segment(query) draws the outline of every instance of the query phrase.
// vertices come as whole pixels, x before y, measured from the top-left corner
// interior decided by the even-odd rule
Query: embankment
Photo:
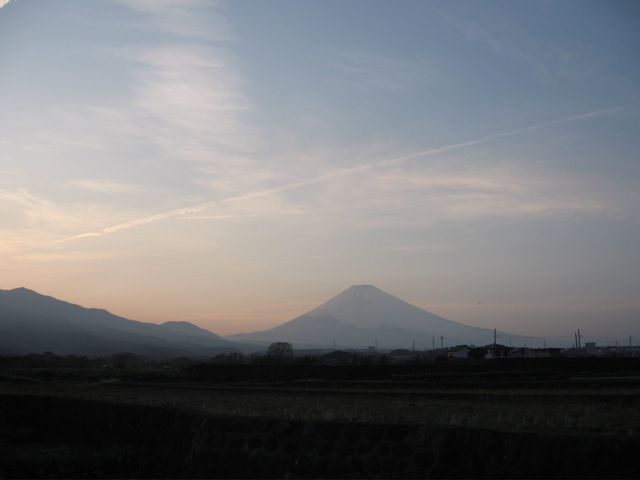
[[[213,417],[167,408],[40,396],[0,395],[0,478],[396,478],[640,478],[640,438],[628,437],[580,436],[505,432],[455,427],[379,425],[327,422],[289,421],[255,418]]]

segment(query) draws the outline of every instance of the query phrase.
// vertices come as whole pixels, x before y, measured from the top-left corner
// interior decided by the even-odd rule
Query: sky
[[[608,344],[640,341],[640,4],[632,1],[447,1],[139,0],[0,0],[0,289],[23,287],[86,307],[103,308],[130,319],[155,323],[186,319],[219,335],[265,330],[300,316],[354,284],[369,284],[451,321],[518,334],[572,339],[579,328],[584,340]]]

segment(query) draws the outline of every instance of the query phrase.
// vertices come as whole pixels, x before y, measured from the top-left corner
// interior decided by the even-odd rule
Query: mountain
[[[160,325],[135,321],[114,315],[105,310],[86,308],[43,295],[24,288],[18,288],[13,290],[0,290],[0,354],[14,353],[18,354],[52,352],[59,355],[84,355],[93,357],[128,352],[153,358],[172,358],[180,356],[212,356],[222,353],[237,351],[237,346],[229,341],[187,322],[170,322]]]
[[[414,348],[421,350],[440,347],[442,338],[442,346],[452,346],[461,344],[474,345],[486,345],[494,342],[494,330],[467,326],[438,316],[414,306],[371,285],[354,285],[318,307],[288,322],[268,330],[250,333],[225,336],[228,340],[266,344],[278,341],[285,341],[293,344],[294,348],[331,347],[335,344],[337,348],[364,348],[377,345],[381,348]],[[501,343],[511,343],[515,346],[543,347],[543,339],[515,335],[504,332],[497,332]]]

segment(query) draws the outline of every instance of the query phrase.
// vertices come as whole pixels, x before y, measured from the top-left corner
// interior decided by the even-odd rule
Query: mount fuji
[[[408,303],[371,285],[354,285],[316,308],[290,321],[269,330],[225,336],[229,340],[247,343],[266,344],[279,341],[289,342],[296,348],[330,347],[345,348],[364,348],[376,344],[381,348],[415,348],[420,350],[443,346],[466,345],[486,345],[494,342],[494,330],[467,326],[438,316]],[[544,340],[540,338],[520,336],[498,331],[502,343],[510,343],[514,346],[542,347]]]

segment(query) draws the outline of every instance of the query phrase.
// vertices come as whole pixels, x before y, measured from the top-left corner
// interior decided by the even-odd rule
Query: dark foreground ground
[[[640,437],[640,359],[556,359],[514,359],[449,362],[414,365],[333,366],[270,365],[196,365],[180,370],[108,369],[5,369],[0,372],[0,388],[3,406],[0,428],[0,478],[93,478],[155,477],[194,476],[220,478],[258,476],[255,470],[241,470],[246,463],[272,465],[261,469],[264,478],[298,477],[309,478],[455,478],[461,476],[523,478],[631,478],[640,476],[640,464],[620,459],[637,457]],[[123,417],[147,418],[135,431],[147,429],[159,438],[168,433],[156,431],[155,423],[169,422],[190,446],[166,450],[175,453],[177,465],[159,472],[149,468],[150,454],[135,442],[149,442],[131,430],[119,430],[118,411]],[[234,418],[250,423],[228,427],[227,439],[200,441],[206,431],[203,418]],[[376,425],[384,430],[402,424],[401,439],[392,441],[386,433],[371,437],[366,431]],[[79,411],[90,417],[105,415],[113,417],[109,424],[91,424]],[[335,439],[314,425],[334,425],[342,432]],[[518,467],[544,457],[555,458],[553,465]],[[542,448],[546,442],[565,450],[560,459]],[[170,420],[139,409],[179,412]],[[307,466],[288,463],[287,455],[307,458]],[[234,468],[221,461],[233,452],[239,459]],[[201,455],[219,459],[198,470]],[[313,445],[306,454],[297,450],[305,438]],[[511,462],[501,470],[495,455],[499,453]],[[267,446],[270,438],[276,438],[283,437],[271,452]],[[183,421],[191,425],[188,435],[175,424]],[[345,425],[357,426],[358,434],[346,435]],[[373,458],[387,458],[386,468]],[[285,443],[295,437],[296,449]],[[586,472],[577,465],[593,464]],[[473,451],[484,451],[482,458],[472,455]],[[259,420],[269,424],[260,432]],[[85,430],[90,441],[82,441]],[[106,430],[96,437],[95,430]]]
[[[41,368],[0,370],[0,391],[6,394],[48,395],[171,407],[207,414],[310,420],[468,426],[511,431],[628,436],[640,436],[640,358],[549,358],[545,359],[504,359],[420,364],[353,366],[218,364],[202,364],[172,370],[132,368],[112,369]]]

